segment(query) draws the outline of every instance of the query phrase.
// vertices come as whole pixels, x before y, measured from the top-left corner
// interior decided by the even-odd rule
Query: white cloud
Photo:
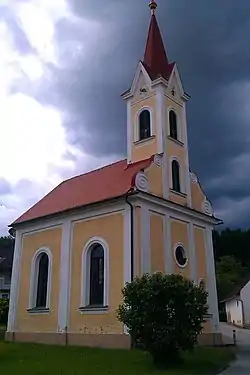
[[[26,76],[33,85],[42,82],[46,67],[46,63],[59,64],[54,37],[55,37],[55,23],[61,19],[71,16],[73,21],[78,21],[69,11],[65,0],[49,0],[13,1],[5,2],[18,19],[19,25],[23,29],[30,44],[35,52],[23,55],[16,50],[8,24],[3,21],[0,24],[0,124],[1,145],[0,150],[0,178],[3,177],[11,183],[12,191],[0,196],[0,234],[6,234],[8,224],[57,184],[64,178],[72,175],[78,170],[82,171],[96,167],[109,161],[92,157],[68,143],[66,132],[63,126],[61,113],[55,108],[43,105],[20,90],[11,91],[13,84]]]

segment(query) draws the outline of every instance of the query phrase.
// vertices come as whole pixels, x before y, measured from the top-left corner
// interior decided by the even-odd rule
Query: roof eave
[[[54,218],[60,216],[64,214],[69,214],[74,213],[84,208],[88,208],[92,206],[96,206],[101,205],[106,203],[110,203],[119,199],[126,198],[124,197],[134,195],[138,193],[138,191],[132,190],[123,194],[110,198],[107,199],[94,202],[88,204],[75,207],[57,212],[51,214],[45,215],[28,220],[22,221],[17,223],[13,222],[13,223],[7,226],[11,229],[9,229],[9,232],[15,233],[15,231],[21,227],[26,225],[28,224],[32,224],[37,222],[40,220],[42,220]]]

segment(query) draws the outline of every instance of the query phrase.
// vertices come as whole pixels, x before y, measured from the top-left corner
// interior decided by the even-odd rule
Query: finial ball
[[[154,14],[154,12],[157,7],[157,3],[153,0],[151,2],[150,0],[149,6],[151,10],[152,14]]]

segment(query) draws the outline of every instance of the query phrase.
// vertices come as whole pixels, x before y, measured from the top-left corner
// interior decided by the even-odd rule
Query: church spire
[[[169,64],[163,41],[161,35],[159,27],[156,19],[155,12],[157,7],[157,3],[153,0],[149,4],[151,11],[151,20],[149,28],[143,63],[151,78],[151,79],[155,79],[161,76],[168,79],[172,69],[172,64]]]

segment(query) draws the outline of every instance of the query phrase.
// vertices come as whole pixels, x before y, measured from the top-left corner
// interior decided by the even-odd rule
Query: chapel
[[[221,344],[219,323],[212,235],[213,227],[221,221],[214,216],[211,204],[204,192],[195,173],[191,171],[189,163],[186,106],[190,98],[184,89],[176,63],[170,60],[165,48],[156,18],[157,3],[152,0],[149,4],[151,15],[144,56],[139,62],[130,87],[121,95],[127,110],[127,157],[105,167],[65,180],[10,225],[11,231],[15,236],[15,246],[11,286],[9,315],[6,340],[60,344],[123,348],[130,347],[130,337],[124,325],[117,320],[116,310],[122,299],[121,291],[125,284],[141,274],[158,272],[182,274],[208,290],[208,310],[199,340],[200,344]]]

